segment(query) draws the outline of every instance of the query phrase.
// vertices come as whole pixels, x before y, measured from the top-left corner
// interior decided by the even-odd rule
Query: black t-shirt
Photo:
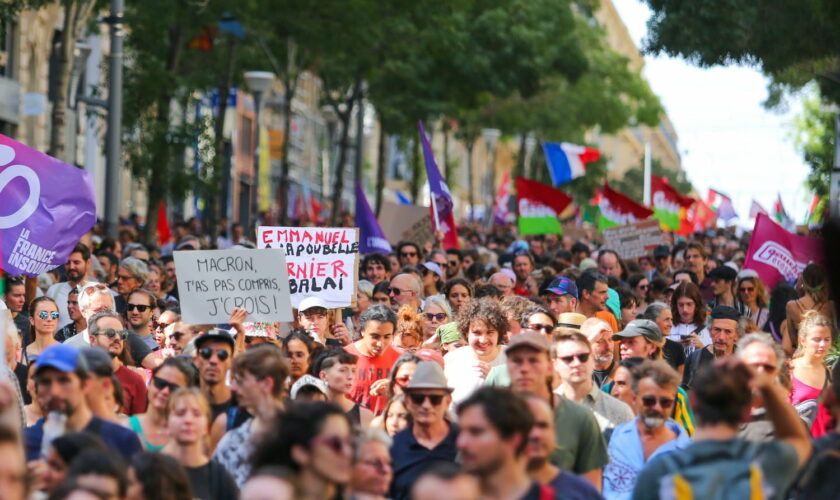
[[[32,342],[31,333],[31,326],[28,315],[24,312],[19,312],[13,319],[13,321],[20,334],[22,348],[24,349]]]
[[[663,349],[663,357],[676,371],[681,366],[685,364],[686,360],[685,352],[683,346],[678,342],[673,341],[669,339],[666,339]]]
[[[615,360],[613,360],[607,370],[602,370],[594,369],[592,377],[598,388],[603,387],[604,383],[612,372],[615,367]]]
[[[136,366],[140,367],[144,358],[149,355],[152,351],[148,344],[137,334],[130,330],[125,343],[128,345],[132,359],[135,365]]]
[[[214,460],[210,460],[206,465],[199,467],[184,467],[187,473],[192,487],[192,497],[195,499],[208,500],[220,500],[237,499],[239,492],[236,483],[224,466]]]
[[[32,401],[31,396],[28,392],[26,387],[27,383],[28,367],[21,363],[17,363],[15,367],[14,372],[18,381],[23,399],[25,405],[29,405]]]

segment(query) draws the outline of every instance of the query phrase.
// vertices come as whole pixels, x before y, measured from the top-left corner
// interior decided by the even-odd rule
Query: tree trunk
[[[279,191],[281,195],[280,206],[280,225],[286,225],[288,216],[288,179],[290,164],[288,159],[290,138],[289,135],[291,128],[292,102],[295,96],[298,82],[298,74],[294,70],[284,81],[284,100],[283,135],[280,182],[279,187]]]
[[[517,177],[524,176],[527,150],[526,146],[526,142],[528,135],[527,131],[520,134],[520,143],[516,162],[515,167],[513,174],[513,178],[514,182]]]
[[[356,123],[355,151],[354,162],[354,185],[362,182],[363,169],[364,139],[363,133],[364,121],[364,96],[362,90],[362,83],[360,78],[355,85],[359,91],[357,96]]]
[[[468,221],[472,222],[474,214],[474,182],[473,163],[472,159],[474,143],[472,139],[468,138],[466,141],[467,159],[468,189],[468,200],[469,206],[468,217]]]
[[[158,210],[160,201],[163,200],[166,183],[166,174],[171,162],[167,135],[169,130],[171,101],[174,97],[174,88],[167,88],[161,92],[157,99],[155,120],[157,124],[155,128],[153,142],[154,153],[151,160],[151,174],[146,185],[147,193],[147,217],[144,237],[146,242],[156,242]],[[173,73],[178,71],[184,43],[182,30],[178,26],[170,27],[169,43],[166,67],[168,72]]]
[[[378,218],[380,213],[386,179],[386,167],[387,163],[386,155],[387,147],[386,149],[387,135],[386,131],[381,121],[380,122],[377,162],[376,192],[375,207],[375,212]]]
[[[348,110],[344,113],[338,113],[341,125],[341,134],[339,144],[339,150],[338,159],[336,163],[336,174],[333,188],[331,222],[332,226],[337,226],[341,212],[341,204],[344,182],[344,177],[349,130],[353,100],[348,100]]]
[[[220,201],[229,197],[230,173],[226,168],[224,131],[229,97],[235,71],[236,39],[228,34],[228,48],[226,60],[226,72],[220,84],[219,91],[219,108],[214,127],[215,142],[214,147],[214,160],[212,178],[207,195],[208,207],[208,227],[204,228],[209,232],[210,246],[215,245],[218,234],[218,221],[227,214],[221,214],[219,208],[225,204]],[[257,135],[259,130],[257,126]],[[212,192],[218,189],[218,192]]]
[[[64,0],[64,20],[60,40],[60,47],[56,71],[58,75],[53,92],[54,99],[51,117],[51,130],[48,154],[72,164],[73,158],[66,158],[66,126],[69,89],[72,73],[76,40],[88,22],[93,8],[94,0],[84,0],[80,1]]]

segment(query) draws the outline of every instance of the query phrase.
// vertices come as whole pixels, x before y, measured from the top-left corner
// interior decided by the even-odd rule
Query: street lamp
[[[258,223],[259,176],[260,154],[260,127],[261,103],[263,95],[270,90],[275,79],[274,73],[265,71],[249,71],[244,74],[245,83],[247,87],[252,94],[254,99],[255,117],[255,125],[254,160],[251,203],[251,210],[254,224]]]

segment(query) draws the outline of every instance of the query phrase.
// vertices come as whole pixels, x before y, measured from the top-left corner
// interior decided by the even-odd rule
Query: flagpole
[[[435,231],[439,231],[440,229],[439,215],[437,210],[435,198],[434,193],[433,193],[430,188],[430,198],[433,210],[435,226]]]
[[[644,190],[643,201],[644,205],[651,206],[651,146],[649,142],[646,142],[644,150]]]

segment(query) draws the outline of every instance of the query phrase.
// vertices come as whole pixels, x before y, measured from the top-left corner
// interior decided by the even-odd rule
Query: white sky
[[[771,213],[778,192],[789,215],[801,224],[812,195],[802,184],[809,170],[793,146],[788,125],[799,108],[796,102],[787,113],[769,112],[760,105],[767,95],[767,79],[756,69],[735,66],[704,69],[693,66],[681,59],[646,56],[644,73],[654,91],[660,98],[677,132],[683,167],[694,186],[704,199],[710,186],[730,195],[740,217],[739,224],[751,228],[753,222],[748,218],[750,202],[753,198]],[[638,0],[612,0],[638,47],[646,35],[646,22],[650,14],[649,8]]]

